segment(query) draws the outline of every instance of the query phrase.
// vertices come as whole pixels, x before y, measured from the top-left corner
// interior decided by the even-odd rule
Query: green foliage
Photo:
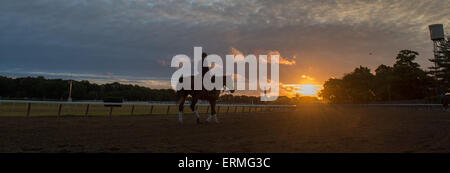
[[[73,81],[72,90],[72,96],[73,100],[102,100],[105,98],[117,97],[122,98],[126,101],[176,101],[177,99],[176,92],[171,89],[152,89],[136,85],[122,84],[116,82],[105,84],[99,84],[91,83],[88,81],[85,80],[81,81]],[[46,79],[43,77],[34,77],[16,78],[16,79],[0,76],[0,97],[8,99],[23,99],[46,100],[67,100],[69,93],[69,80],[55,79]],[[219,99],[219,103],[240,104],[264,104],[259,97],[253,96],[240,95],[236,96],[228,94],[224,94]],[[289,98],[270,103],[272,104],[293,104],[297,100]]]
[[[374,88],[374,91],[377,95],[376,100],[379,101],[387,101],[392,100],[392,83],[396,80],[396,76],[395,76],[393,67],[382,64],[383,65],[378,66],[374,73],[376,73],[374,81],[374,86],[378,86]]]
[[[394,99],[398,100],[401,99],[421,99],[425,97],[429,94],[431,94],[432,82],[433,82],[431,77],[427,75],[427,73],[421,69],[417,63],[413,62],[418,54],[417,52],[407,50],[403,50],[398,54],[397,58],[397,62],[394,64],[393,73],[392,90],[395,95]]]
[[[442,44],[439,48],[439,52],[438,52],[440,56],[438,56],[432,59],[428,59],[432,62],[436,64],[436,67],[430,67],[431,71],[430,70],[430,74],[434,76],[437,81],[437,85],[439,92],[447,92],[450,87],[450,40],[448,40]]]
[[[82,80],[84,81],[73,81],[72,96],[73,100],[103,100],[104,97],[122,97],[126,100],[141,101],[147,101],[151,100],[156,101],[171,101],[176,100],[176,94],[174,90],[168,89],[152,89],[136,85],[130,85],[117,83],[101,84],[101,85]],[[66,100],[69,94],[69,80],[55,79],[45,79],[44,77],[40,77],[32,78],[34,77],[16,78],[16,79],[0,76],[0,96],[3,97],[15,99],[27,99],[50,100]]]
[[[320,91],[319,96],[321,97],[325,100],[331,103],[343,103],[349,101],[349,100],[347,96],[347,92],[344,86],[344,83],[342,79],[335,79],[331,78],[325,82],[323,86],[323,90]]]
[[[368,102],[374,100],[373,86],[372,86],[374,79],[374,75],[371,73],[369,68],[360,66],[360,67],[354,69],[354,71],[348,74],[345,74],[342,79],[330,79],[325,82],[323,91],[321,91],[320,96],[326,100],[330,101],[334,103],[355,103]]]
[[[403,100],[418,99],[423,99],[431,94],[431,88],[433,80],[426,72],[421,69],[419,64],[414,61],[418,54],[417,52],[409,50],[401,50],[396,58],[396,61],[393,67],[381,64],[375,71],[375,75],[371,73],[369,68],[360,66],[350,73],[344,75],[343,79],[330,79],[324,83],[324,88],[319,95],[327,101],[333,103],[364,103],[378,101]]]

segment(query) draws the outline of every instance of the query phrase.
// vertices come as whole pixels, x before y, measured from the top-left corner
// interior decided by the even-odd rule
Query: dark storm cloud
[[[380,63],[392,64],[394,55],[401,49],[411,49],[419,51],[423,56],[418,60],[424,67],[430,64],[425,60],[431,56],[431,43],[428,38],[427,24],[442,23],[448,27],[450,9],[448,1],[438,0],[368,1],[311,1],[281,0],[268,1],[216,0],[212,1],[202,0],[179,1],[163,0],[159,1],[141,0],[41,0],[28,1],[3,0],[0,4],[0,71],[14,73],[68,74],[79,74],[98,75],[113,74],[130,81],[154,81],[145,83],[150,86],[159,81],[167,81],[170,77],[173,69],[167,67],[172,57],[177,54],[193,54],[193,46],[203,46],[206,51],[223,55],[230,52],[230,48],[235,48],[245,53],[252,53],[258,50],[277,50],[285,57],[296,57],[296,64],[282,67],[281,74],[288,72],[292,75],[282,75],[282,81],[293,82],[303,74],[315,76],[320,82],[333,75],[340,75],[359,65],[367,65],[373,68]]]

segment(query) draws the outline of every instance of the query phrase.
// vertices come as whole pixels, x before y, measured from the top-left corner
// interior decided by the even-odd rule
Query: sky
[[[207,53],[223,55],[239,52],[243,54],[258,54],[274,52],[282,57],[280,68],[280,82],[287,85],[291,84],[306,83],[321,84],[331,77],[339,77],[361,65],[370,67],[373,71],[380,64],[392,65],[399,50],[408,49],[417,51],[421,54],[417,60],[424,69],[432,64],[426,60],[432,57],[432,43],[429,37],[428,24],[442,23],[449,33],[450,0],[339,0],[335,1],[315,0],[149,0],[35,0],[31,1],[1,0],[0,5],[0,74],[12,77],[33,76],[44,76],[48,78],[70,78],[80,80],[88,80],[99,83],[115,81],[125,83],[137,84],[153,88],[169,88],[171,74],[177,69],[169,67],[172,57],[178,54],[193,55],[193,46],[202,46]]]

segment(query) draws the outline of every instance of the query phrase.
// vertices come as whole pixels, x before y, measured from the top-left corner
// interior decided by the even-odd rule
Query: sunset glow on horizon
[[[160,1],[153,0],[75,1],[48,0],[20,1],[5,0],[0,2],[0,28],[3,28],[0,39],[2,58],[0,69],[0,75],[18,77],[37,76],[88,81],[98,83],[120,82],[126,84],[138,85],[155,89],[167,89],[171,87],[169,78],[176,69],[170,67],[174,55],[185,54],[192,58],[192,47],[203,46],[206,53],[220,55],[275,55],[279,55],[279,64],[280,84],[305,84],[304,87],[293,93],[315,95],[317,88],[312,89],[306,84],[321,85],[331,77],[339,77],[360,65],[374,70],[381,64],[392,64],[392,58],[399,49],[407,48],[421,53],[416,60],[424,69],[434,65],[427,59],[433,56],[432,42],[429,37],[428,25],[442,23],[446,31],[450,30],[448,19],[448,1],[403,0],[399,1],[382,0],[378,1],[355,1],[341,0],[329,2],[305,0],[263,1],[220,0],[214,1],[194,0]],[[33,51],[23,51],[29,48]]]
[[[285,84],[281,86],[285,89],[283,90],[285,90],[283,94],[284,94],[289,97],[294,97],[297,95],[303,96],[318,97],[318,95],[319,91],[323,88],[322,85],[314,84]]]

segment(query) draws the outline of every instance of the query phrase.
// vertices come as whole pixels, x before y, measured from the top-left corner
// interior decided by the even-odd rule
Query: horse
[[[220,93],[225,91],[226,87],[226,85],[225,87],[227,81],[232,80],[232,76],[220,76],[218,77],[214,76],[211,81],[214,82],[216,78],[217,79],[223,81],[223,89],[221,90],[216,90],[216,89],[209,91],[203,88],[202,90],[194,90],[194,85],[193,87],[194,81],[194,77],[192,76],[187,76],[189,77],[180,78],[178,82],[182,82],[184,80],[191,80],[192,87],[191,85],[192,90],[186,90],[182,89],[178,91],[177,91],[179,111],[179,115],[178,119],[179,123],[183,123],[183,116],[184,104],[186,99],[189,95],[192,96],[192,100],[190,106],[190,108],[193,112],[196,117],[197,124],[201,123],[200,122],[200,116],[196,108],[196,103],[197,105],[198,100],[206,100],[209,102],[211,109],[211,113],[206,121],[210,122],[212,118],[217,124],[218,122],[216,115],[216,109],[215,111],[216,101],[218,100]],[[228,90],[232,93],[234,93],[234,90]]]

